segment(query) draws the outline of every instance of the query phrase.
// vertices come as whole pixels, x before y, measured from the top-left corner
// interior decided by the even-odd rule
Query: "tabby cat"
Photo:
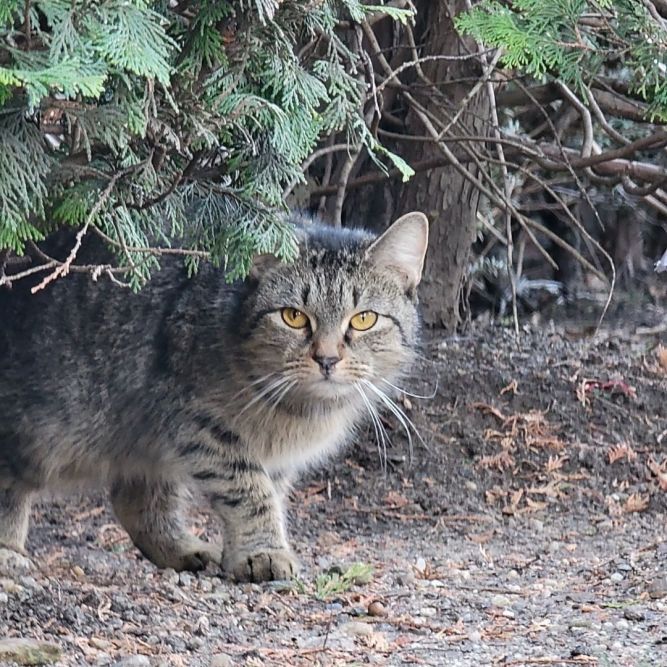
[[[100,279],[96,284],[80,273],[58,281],[32,296],[29,283],[19,281],[10,289],[0,287],[0,546],[8,553],[24,553],[31,501],[42,489],[64,489],[84,483],[109,486],[114,512],[140,551],[160,568],[199,570],[212,560],[240,580],[259,581],[291,577],[297,565],[287,541],[283,505],[285,493],[298,471],[331,453],[350,439],[360,421],[387,403],[386,394],[412,361],[418,330],[416,295],[427,247],[428,221],[422,213],[411,213],[399,218],[379,239],[362,230],[339,230],[314,224],[298,226],[299,256],[294,264],[284,264],[269,256],[258,257],[247,280],[227,285],[220,270],[206,265],[191,279],[179,262],[169,260],[142,291],[134,295]],[[209,501],[223,523],[224,549],[195,537],[184,527],[183,508],[194,487]]]

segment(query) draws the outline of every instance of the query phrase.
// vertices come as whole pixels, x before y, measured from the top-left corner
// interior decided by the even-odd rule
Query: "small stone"
[[[8,576],[10,577],[28,573],[34,569],[34,565],[30,559],[15,551],[5,548],[0,548],[0,576]]]
[[[507,607],[511,606],[512,602],[507,596],[501,595],[494,595],[491,599],[491,605],[498,607]]]
[[[420,616],[429,617],[434,617],[437,615],[438,611],[435,607],[424,607],[420,609],[419,614]]]
[[[630,621],[643,621],[645,618],[645,614],[641,611],[637,609],[629,608],[624,609],[624,618]]]
[[[233,659],[229,654],[223,653],[212,655],[210,663],[210,667],[232,667],[236,664]]]
[[[107,640],[99,638],[93,637],[89,639],[89,645],[94,648],[100,650],[107,651],[113,648],[113,643]]]
[[[22,586],[31,590],[40,591],[44,588],[38,583],[34,577],[28,576],[22,576],[19,578],[19,582]]]
[[[619,572],[615,572],[611,574],[610,579],[612,582],[617,583],[623,581],[624,577],[625,576],[621,573]]]
[[[422,574],[426,572],[426,562],[424,558],[423,557],[419,557],[416,561],[415,568],[418,572],[422,573]]]
[[[165,582],[170,584],[175,585],[179,582],[179,574],[174,570],[169,568],[162,571],[162,577]]]
[[[208,635],[210,628],[210,623],[208,618],[206,615],[202,615],[198,620],[195,626],[195,633],[199,635]]]
[[[183,587],[189,587],[195,582],[195,577],[191,573],[187,571],[179,572],[178,578],[179,584]]]
[[[359,621],[352,621],[343,624],[340,628],[343,633],[355,636],[363,636],[368,637],[374,634],[373,626],[371,624]]]
[[[472,630],[468,635],[469,640],[473,643],[478,643],[482,640],[481,632],[477,630]]]
[[[202,579],[199,584],[199,588],[201,592],[206,593],[210,593],[214,587],[209,579]]]
[[[529,524],[531,528],[537,532],[542,532],[544,529],[544,522],[538,519],[534,518],[530,520]]]
[[[615,626],[617,630],[627,630],[629,627],[629,622],[625,619],[621,619],[616,622]]]
[[[478,490],[478,486],[475,482],[467,480],[465,483],[466,488],[471,491],[474,492]]]
[[[132,656],[128,656],[114,663],[113,667],[150,667],[150,662],[149,658],[143,655],[136,655]]]
[[[86,575],[85,576],[85,571],[78,565],[76,565],[72,567],[72,572],[75,577],[80,580],[85,579]]]
[[[368,606],[368,616],[380,617],[387,616],[388,612],[386,608],[382,602],[378,600],[373,600]]]
[[[45,642],[28,639],[13,639],[0,639],[0,664],[11,663],[13,662],[19,665],[47,665],[56,662],[61,657],[61,650],[57,645]]]
[[[657,579],[651,583],[648,587],[648,593],[650,598],[655,599],[660,599],[667,596],[667,577]]]

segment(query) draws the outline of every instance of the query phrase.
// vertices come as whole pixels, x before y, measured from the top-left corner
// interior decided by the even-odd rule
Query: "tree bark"
[[[450,165],[418,173],[409,182],[394,185],[397,215],[413,210],[420,210],[427,214],[431,224],[429,248],[420,295],[424,320],[427,325],[453,330],[462,320],[462,287],[468,267],[470,251],[475,235],[479,194],[475,187]],[[416,42],[425,44],[421,55],[446,55],[461,56],[476,51],[475,44],[460,37],[454,28],[453,17],[466,8],[463,0],[419,0],[418,5],[418,21],[415,32]],[[443,107],[453,115],[482,72],[476,59],[459,60],[435,60],[424,63],[422,67],[425,76],[437,85],[440,95],[415,92],[427,89],[414,87],[412,92],[428,110],[442,118]],[[487,135],[489,126],[490,108],[484,85],[478,94],[469,101],[460,119],[472,135]],[[430,142],[410,142],[403,145],[401,153],[409,163],[440,157],[439,149]],[[413,111],[409,111],[406,118],[407,134],[425,135],[423,124]],[[467,164],[468,170],[476,176],[475,165]]]

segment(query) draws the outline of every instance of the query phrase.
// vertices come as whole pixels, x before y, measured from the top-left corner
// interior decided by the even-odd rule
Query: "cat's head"
[[[363,401],[362,393],[376,403],[379,396],[373,387],[386,393],[413,359],[419,326],[416,304],[416,290],[421,278],[428,237],[428,221],[422,213],[410,213],[398,219],[380,238],[359,230],[335,229],[318,225],[304,225],[299,232],[299,255],[294,263],[285,264],[266,257],[257,258],[250,281],[253,285],[242,305],[244,327],[240,334],[248,380],[255,383],[252,394],[266,393],[263,398],[292,404],[307,401],[323,404],[345,401]]]

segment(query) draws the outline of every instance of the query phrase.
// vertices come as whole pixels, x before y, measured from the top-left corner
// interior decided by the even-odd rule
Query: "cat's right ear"
[[[278,267],[282,262],[274,255],[269,253],[256,255],[253,259],[249,274],[249,278],[254,281],[258,281],[265,275],[273,269]]]

